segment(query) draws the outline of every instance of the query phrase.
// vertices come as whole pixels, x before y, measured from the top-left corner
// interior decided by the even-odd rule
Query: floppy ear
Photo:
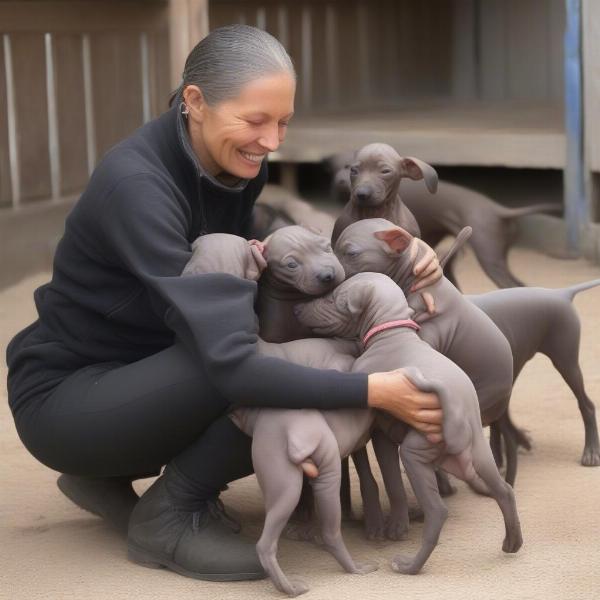
[[[362,314],[366,306],[372,301],[373,291],[373,286],[359,279],[352,282],[348,279],[347,287],[341,299],[341,306],[348,315],[355,316]]]
[[[391,250],[399,254],[405,251],[413,240],[413,236],[402,228],[397,227],[397,228],[374,232],[376,238],[387,243]]]
[[[401,176],[416,180],[424,179],[427,187],[430,193],[434,193],[437,191],[438,181],[438,177],[437,173],[433,167],[421,160],[413,157],[404,157],[400,159],[399,165],[401,173]]]
[[[245,278],[249,280],[256,281],[259,279],[262,273],[267,267],[266,261],[263,255],[264,249],[264,245],[257,240],[249,240],[248,244],[249,248],[248,259],[245,271]]]

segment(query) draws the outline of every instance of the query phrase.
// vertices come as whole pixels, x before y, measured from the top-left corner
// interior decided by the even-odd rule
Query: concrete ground
[[[492,500],[476,496],[459,482],[457,494],[446,500],[450,513],[438,546],[420,576],[400,576],[388,566],[394,553],[413,553],[419,544],[422,524],[413,524],[408,542],[367,542],[357,522],[344,524],[344,536],[355,557],[378,560],[380,570],[365,576],[346,575],[329,555],[309,543],[281,540],[279,555],[282,567],[288,573],[302,576],[312,586],[305,599],[461,599],[521,599],[591,600],[600,597],[600,468],[585,468],[578,464],[583,446],[583,428],[576,401],[547,358],[539,356],[529,363],[516,384],[512,404],[513,419],[530,432],[534,445],[532,452],[520,454],[519,471],[515,488],[525,542],[518,555],[502,554],[503,525],[499,509]],[[198,582],[166,571],[145,569],[127,561],[125,543],[99,520],[75,507],[55,488],[56,473],[36,462],[20,444],[6,402],[6,389],[2,385],[0,409],[0,530],[0,598],[13,600],[56,599],[158,599],[196,600],[200,598],[247,599],[280,597],[268,580],[225,584]],[[530,250],[515,249],[509,257],[514,273],[530,284],[556,288],[600,276],[600,268],[584,261],[558,261]],[[598,404],[600,391],[600,288],[580,294],[574,302],[582,321],[581,362],[589,396]],[[48,279],[40,274],[0,293],[0,345],[3,349],[13,334],[35,318],[31,291]],[[241,516],[246,534],[257,538],[264,518],[260,492],[253,477],[234,483],[222,499]],[[469,253],[461,259],[457,275],[467,293],[493,289]],[[140,493],[150,484],[148,480],[135,484]],[[360,507],[355,480],[353,490],[355,507]],[[7,373],[2,361],[1,371],[3,379]]]

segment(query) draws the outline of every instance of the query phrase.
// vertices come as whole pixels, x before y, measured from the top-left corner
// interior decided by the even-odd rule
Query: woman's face
[[[266,158],[268,153],[276,150],[285,137],[287,125],[293,114],[294,106],[295,80],[286,72],[281,72],[256,79],[244,85],[236,98],[223,101],[213,106],[206,105],[197,86],[188,86],[184,92],[184,98],[189,110],[188,125],[192,145],[203,167],[214,176],[224,172],[245,179],[251,179],[258,175],[262,161]]]

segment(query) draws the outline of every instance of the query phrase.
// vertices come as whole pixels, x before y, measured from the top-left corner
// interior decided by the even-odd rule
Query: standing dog
[[[262,565],[277,589],[291,596],[302,594],[310,588],[301,580],[287,578],[276,559],[279,538],[300,497],[304,472],[311,477],[317,515],[320,520],[323,545],[349,573],[363,574],[373,571],[378,567],[372,562],[357,563],[351,557],[343,541],[341,529],[340,484],[341,477],[340,454],[346,456],[367,442],[375,415],[373,410],[343,409],[334,411],[269,409],[265,408],[239,408],[232,415],[232,419],[246,433],[252,437],[252,461],[265,501],[265,523],[256,549]],[[206,273],[221,272],[256,281],[267,265],[263,257],[261,244],[228,234],[207,234],[193,243],[193,254],[181,275],[192,276]],[[354,361],[355,345],[353,341],[324,339],[304,339],[281,344],[269,343],[259,339],[258,352],[308,366],[348,371]]]
[[[421,389],[438,393],[443,412],[444,444],[431,444],[421,433],[401,425],[397,431],[401,457],[416,496],[425,516],[422,546],[414,557],[395,556],[392,567],[401,573],[414,574],[420,570],[437,544],[447,511],[438,491],[434,467],[439,466],[496,499],[504,517],[506,534],[502,548],[506,552],[517,552],[523,542],[512,487],[503,480],[498,471],[488,443],[483,435],[477,394],[468,376],[451,361],[419,338],[413,329],[419,326],[411,320],[413,312],[409,307],[402,291],[388,276],[375,273],[359,273],[339,286],[329,295],[297,307],[298,318],[319,333],[353,339],[358,336],[362,340],[364,351],[354,363],[352,371],[370,372],[406,368],[413,383]]]

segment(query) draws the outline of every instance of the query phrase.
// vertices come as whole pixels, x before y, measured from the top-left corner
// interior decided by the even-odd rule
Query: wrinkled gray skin
[[[415,261],[419,259],[421,251],[414,237],[385,219],[366,219],[352,224],[343,231],[335,246],[335,251],[348,277],[361,272],[376,272],[386,274],[405,291],[409,306],[414,310],[421,325],[419,337],[457,364],[470,378],[476,389],[482,421],[486,426],[502,418],[507,410],[513,383],[512,356],[509,344],[500,330],[480,309],[464,299],[463,295],[444,277],[426,288],[414,293],[409,291],[414,278],[412,271]],[[394,458],[397,451],[385,436],[381,437],[375,432],[373,438],[373,444],[390,501],[390,518],[385,530],[386,536],[395,539],[398,534],[402,535],[409,524],[402,521],[404,514],[399,507],[404,501],[401,473]],[[377,497],[372,493],[364,502],[374,502],[364,510],[374,520],[383,521],[383,514]],[[421,293],[428,293],[433,296],[436,308],[435,315],[428,315],[424,308]],[[516,447],[507,445],[507,451],[513,451],[507,462],[516,462]]]
[[[264,241],[267,267],[259,281],[257,310],[260,324],[260,335],[265,341],[280,343],[311,336],[311,332],[297,321],[293,311],[294,304],[328,293],[345,278],[344,272],[333,251],[329,240],[301,226],[288,226],[277,230]]]
[[[404,179],[399,190],[406,209],[410,211],[418,224],[421,232],[420,236],[429,246],[434,247],[447,235],[456,235],[465,226],[469,225],[474,228],[470,243],[477,259],[487,276],[500,288],[523,286],[522,282],[510,272],[507,262],[507,253],[515,237],[517,218],[525,215],[547,211],[556,212],[562,210],[558,204],[546,203],[516,208],[505,207],[493,201],[490,197],[469,188],[444,181],[439,181],[437,193],[434,197],[420,183]],[[330,159],[331,166],[340,166],[333,176],[332,191],[340,203],[346,203],[351,197],[351,186],[350,169],[354,159],[354,154],[349,153]],[[452,262],[445,267],[446,277],[456,285]],[[378,214],[372,216],[382,216],[415,234],[401,222],[387,216]]]
[[[577,293],[600,285],[600,279],[561,289],[529,288],[517,288],[493,291],[483,294],[465,296],[468,300],[484,311],[505,335],[512,349],[514,381],[518,377],[524,365],[538,352],[546,354],[576,397],[584,424],[585,438],[581,464],[585,466],[600,466],[600,446],[594,405],[585,392],[583,377],[579,364],[580,321],[571,302]],[[500,456],[498,433],[492,428],[492,448],[495,455]]]
[[[438,175],[431,166],[424,162],[412,157],[401,157],[389,144],[375,143],[363,147],[357,154],[348,170],[350,197],[335,225],[332,236],[333,245],[343,230],[350,224],[361,219],[382,217],[405,229],[415,236],[420,237],[419,225],[400,197],[400,183],[405,178],[416,180],[424,179],[427,188],[431,194],[437,190]]]
[[[323,545],[338,561],[347,572],[361,574],[375,570],[378,566],[372,562],[357,563],[351,557],[343,541],[341,531],[340,482],[341,478],[340,455],[347,455],[368,440],[375,413],[369,410],[340,409],[335,411],[291,410],[260,408],[239,408],[232,415],[232,419],[244,432],[253,437],[252,458],[258,481],[264,496],[266,516],[262,534],[257,544],[257,553],[262,565],[278,590],[294,597],[310,589],[302,580],[286,577],[277,560],[277,550],[279,538],[300,497],[303,478],[303,463],[309,459],[318,468],[318,475],[311,481],[315,500],[316,511],[320,521]],[[222,272],[256,281],[266,264],[258,248],[242,238],[228,234],[207,234],[194,242],[192,257],[183,271],[182,276],[193,276],[205,273]],[[258,338],[258,352],[307,366],[349,371],[357,350],[355,341],[336,339],[304,339],[281,344],[268,343]]]
[[[513,490],[500,476],[489,446],[483,433],[476,391],[468,376],[455,364],[419,338],[415,331],[405,326],[379,332],[369,340],[361,356],[354,362],[352,370],[369,373],[404,368],[415,385],[423,390],[437,392],[443,412],[443,444],[431,444],[422,434],[399,423],[386,429],[388,434],[397,436],[394,441],[400,444],[400,455],[418,501],[425,514],[422,546],[414,557],[395,556],[391,566],[398,572],[412,574],[418,573],[437,544],[447,511],[438,491],[434,469],[439,466],[495,499],[503,514],[506,532],[502,548],[505,552],[516,552],[523,543]],[[332,293],[298,307],[298,318],[317,333],[353,339],[358,336],[362,339],[372,327],[391,321],[412,318],[413,314],[400,287],[387,276],[376,273],[360,273],[338,286]]]

